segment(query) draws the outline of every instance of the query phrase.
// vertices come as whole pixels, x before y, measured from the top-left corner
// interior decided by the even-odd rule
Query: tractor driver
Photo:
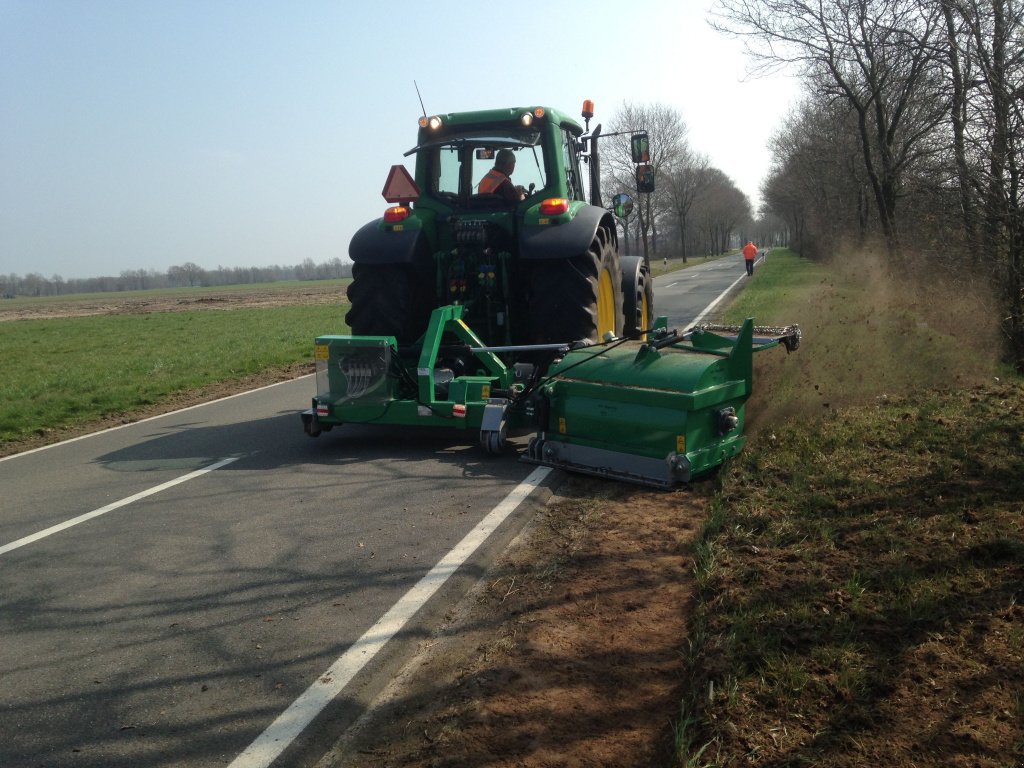
[[[478,186],[478,193],[483,194],[496,194],[508,202],[516,203],[526,198],[526,194],[523,186],[513,186],[510,177],[515,168],[516,160],[514,152],[510,149],[505,148],[498,151],[494,166],[483,178]]]

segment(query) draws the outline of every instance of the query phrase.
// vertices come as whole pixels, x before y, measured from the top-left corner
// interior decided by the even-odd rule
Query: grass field
[[[775,322],[801,322],[806,342],[794,356],[766,355],[755,374],[755,438],[719,479],[720,489],[695,551],[699,598],[688,648],[688,690],[677,726],[679,766],[728,766],[1019,766],[1024,764],[1024,386],[998,367],[983,308],[968,292],[915,286],[870,270],[813,265],[781,252],[760,269],[732,310],[732,320],[751,315]]]
[[[267,369],[284,369],[311,361],[313,339],[319,334],[345,331],[341,301],[331,304],[275,306],[217,311],[161,312],[10,321],[0,326],[0,357],[5,363],[0,385],[0,445],[56,427],[86,423],[114,414],[128,414],[186,391],[198,390],[217,382],[240,379]]]
[[[311,362],[312,338],[323,333],[346,333],[344,293],[349,279],[214,287],[182,288],[70,295],[61,297],[22,297],[0,301],[0,359],[6,361],[0,383],[0,455],[17,450],[25,440],[69,428],[82,428],[117,415],[132,420],[140,410],[169,403],[184,394],[244,379],[265,371],[284,370]],[[679,259],[671,259],[667,267],[658,259],[651,265],[655,272],[684,268]],[[704,262],[693,258],[687,266]]]

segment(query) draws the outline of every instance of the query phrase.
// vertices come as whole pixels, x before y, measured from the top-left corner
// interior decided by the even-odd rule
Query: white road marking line
[[[386,613],[339,658],[230,764],[227,768],[267,768],[348,684],[355,676],[403,627],[426,602],[551,472],[550,468],[538,467],[514,489]]]
[[[307,374],[302,376],[238,393],[173,411],[149,417],[135,421],[50,444],[0,458],[0,463],[90,438],[179,414],[195,409],[200,408],[287,384],[314,376],[316,374]]]
[[[232,463],[240,458],[236,456],[223,459],[213,464],[135,494],[97,509],[17,540],[0,547],[0,555],[27,545],[142,499],[201,476]]]
[[[745,272],[739,277],[719,295],[716,299],[706,306],[704,310],[688,325],[684,329],[684,333],[688,331],[700,323],[706,315],[710,313],[734,287],[747,277]]]

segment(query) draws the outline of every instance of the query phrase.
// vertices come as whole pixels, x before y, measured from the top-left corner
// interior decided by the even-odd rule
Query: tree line
[[[742,38],[760,68],[797,67],[803,79],[803,99],[772,139],[774,166],[762,189],[766,213],[784,223],[795,248],[808,257],[821,258],[852,245],[852,254],[878,243],[893,269],[917,268],[954,283],[985,280],[996,295],[1007,360],[1024,373],[1024,4],[1016,0],[826,0],[810,4],[797,0],[718,0],[715,26]]]
[[[658,103],[645,105],[624,104],[613,116],[608,134],[601,148],[602,189],[629,192],[635,201],[634,213],[620,223],[625,249],[649,259],[663,255],[681,258],[684,262],[694,255],[705,256],[724,253],[741,238],[757,238],[759,243],[780,242],[781,233],[767,231],[763,223],[755,222],[751,201],[724,172],[712,165],[709,158],[690,145],[685,122],[678,111],[667,105]],[[654,193],[639,195],[630,146],[630,133],[645,130],[649,135],[650,164],[654,169],[656,184]]]
[[[192,262],[171,266],[164,272],[153,270],[124,270],[117,276],[65,279],[57,273],[48,278],[38,273],[0,275],[0,296],[7,298],[18,296],[55,296],[82,293],[93,293],[185,287],[201,287],[265,283],[293,280],[321,280],[351,277],[351,264],[336,258],[318,264],[307,258],[300,264],[292,266],[244,267],[219,267],[207,270]]]

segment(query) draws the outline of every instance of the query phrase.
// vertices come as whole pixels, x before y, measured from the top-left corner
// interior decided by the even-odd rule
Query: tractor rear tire
[[[630,338],[642,337],[652,326],[654,321],[654,304],[653,281],[645,265],[642,257],[628,256],[621,258],[624,324],[623,335]]]
[[[353,264],[353,280],[348,287],[347,294],[351,307],[345,318],[354,336],[394,336],[399,343],[408,344],[417,340],[426,330],[433,307],[432,276],[412,264],[357,264]]]
[[[529,270],[529,309],[531,342],[538,344],[584,341],[598,342],[607,331],[621,337],[623,326],[621,277],[618,253],[611,235],[605,230],[599,229],[588,251],[569,258],[532,261]]]

